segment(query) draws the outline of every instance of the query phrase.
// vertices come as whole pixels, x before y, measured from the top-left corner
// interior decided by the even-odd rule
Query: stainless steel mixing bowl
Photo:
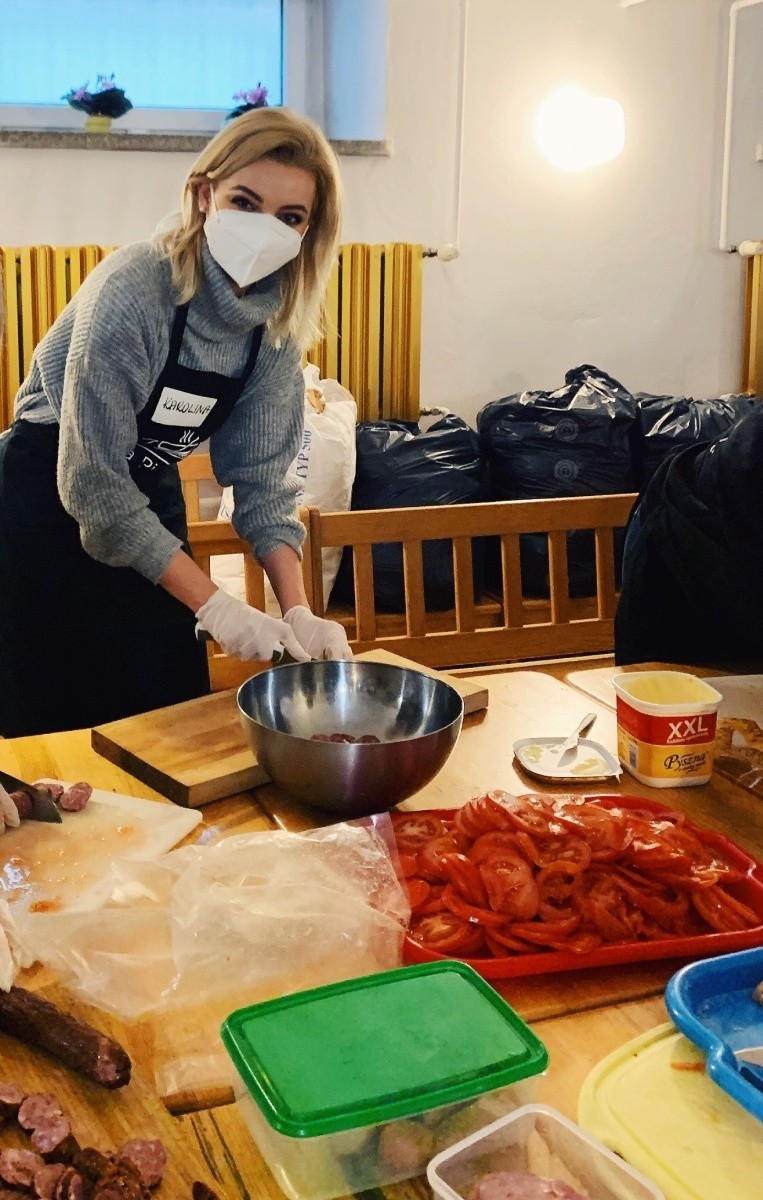
[[[297,799],[342,817],[356,817],[387,810],[418,791],[438,773],[451,753],[461,729],[464,703],[458,692],[446,682],[416,670],[357,660],[301,663],[278,666],[255,675],[238,689],[237,700],[240,720],[259,761],[272,780]],[[374,733],[380,740],[380,744],[334,743],[310,740],[314,734],[346,733],[357,737]]]

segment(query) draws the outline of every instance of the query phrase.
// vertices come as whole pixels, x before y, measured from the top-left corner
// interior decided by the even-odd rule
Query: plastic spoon
[[[588,713],[581,721],[573,732],[563,741],[559,747],[560,753],[557,766],[565,758],[576,750],[579,740],[583,736],[590,730],[597,718],[597,713]]]

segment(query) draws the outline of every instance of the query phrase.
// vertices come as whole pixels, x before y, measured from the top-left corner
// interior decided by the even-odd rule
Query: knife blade
[[[27,784],[4,771],[0,770],[0,782],[8,792],[21,791],[28,795],[32,803],[32,809],[26,819],[50,823],[62,823],[62,816],[52,797],[46,792]]]

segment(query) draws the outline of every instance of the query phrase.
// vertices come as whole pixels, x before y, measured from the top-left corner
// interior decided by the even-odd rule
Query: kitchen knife
[[[52,823],[61,823],[62,819],[60,811],[52,798],[49,794],[22,781],[5,772],[0,769],[0,782],[9,793],[16,791],[22,791],[28,795],[32,803],[32,810],[26,819]]]

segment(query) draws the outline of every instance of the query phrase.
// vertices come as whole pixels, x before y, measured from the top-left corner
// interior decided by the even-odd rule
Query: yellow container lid
[[[578,1117],[580,1125],[650,1178],[664,1191],[666,1200],[760,1200],[763,1175],[763,1124],[737,1104],[704,1073],[704,1055],[669,1023],[638,1037],[603,1059],[587,1076],[579,1096]]]

